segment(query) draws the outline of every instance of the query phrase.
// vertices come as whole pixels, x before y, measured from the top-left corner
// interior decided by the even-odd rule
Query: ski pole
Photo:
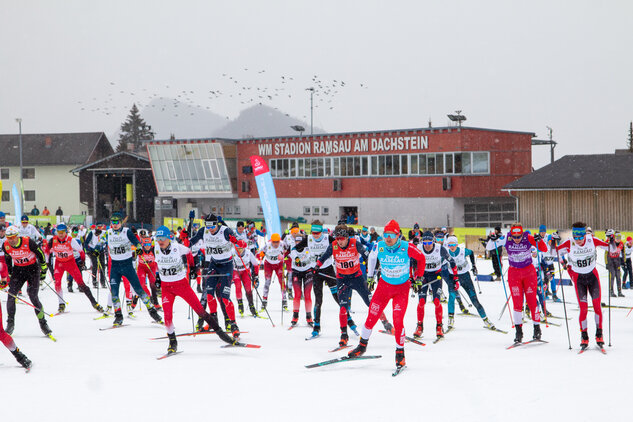
[[[274,322],[273,322],[271,317],[267,309],[268,308],[264,308],[269,319],[274,329],[275,326]],[[255,287],[255,290],[259,299],[263,304],[263,300],[260,295],[258,291],[257,287]],[[242,258],[239,254],[236,254],[240,259],[241,262],[245,269],[246,269],[246,267],[244,262]],[[283,320],[283,308],[282,310],[282,322]]]
[[[54,317],[54,315],[53,314],[49,314],[45,312],[41,309],[35,306],[29,302],[15,295],[14,295],[7,290],[0,290],[1,291],[14,298],[18,300],[19,300],[25,304],[30,306],[36,310],[50,317]]]
[[[479,279],[478,280],[478,275],[475,275],[475,281],[477,282],[478,290],[480,291],[477,293],[481,295],[482,293],[480,286]]]
[[[503,286],[505,295],[507,300],[503,308],[508,307],[508,310],[509,316],[511,320],[511,325],[513,329],[515,325],[513,321],[512,315],[508,306],[510,298],[507,293],[507,291],[505,285],[505,281],[502,269],[501,272],[502,284]],[[503,267],[501,267],[501,263],[498,252],[497,254],[496,254],[500,269]],[[501,319],[504,309],[502,309],[502,311],[500,315],[499,320]]]
[[[62,296],[57,293],[50,285],[50,284],[46,282],[46,279],[42,279],[44,280],[40,280],[50,289],[67,305],[68,305],[68,302],[65,301]]]
[[[561,275],[561,283],[560,283],[562,294],[563,303],[565,319],[567,334],[568,338],[569,350],[572,350],[571,343],[569,330],[569,326],[567,316],[566,303],[565,299],[564,286],[562,282],[562,273]],[[556,245],[557,258],[557,262],[560,273],[561,268],[560,265],[560,260],[558,248]]]
[[[465,299],[468,304],[469,307],[471,307],[473,306],[472,302],[468,299],[468,296],[463,294],[460,290],[457,290],[458,294],[463,298],[461,299]]]

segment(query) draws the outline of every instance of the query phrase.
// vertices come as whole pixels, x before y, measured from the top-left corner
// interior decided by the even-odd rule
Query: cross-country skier
[[[54,273],[55,289],[57,293],[59,302],[58,312],[65,312],[65,302],[63,298],[62,281],[62,277],[65,272],[74,277],[74,281],[79,285],[78,290],[86,295],[93,308],[99,312],[103,313],[104,309],[98,304],[89,288],[84,282],[80,268],[82,268],[85,260],[85,254],[77,240],[67,234],[67,226],[62,223],[57,226],[56,231],[56,235],[48,241],[48,249],[50,252],[50,258],[51,265],[54,257]],[[78,267],[74,257],[74,252],[80,253],[81,262]]]
[[[262,247],[260,255],[263,259],[264,265],[264,276],[265,280],[262,304],[262,309],[267,308],[268,299],[268,295],[272,278],[273,272],[276,274],[281,287],[282,303],[282,307],[285,311],[287,308],[286,291],[284,283],[283,265],[283,261],[286,254],[286,249],[285,244],[281,242],[281,236],[277,233],[273,233],[270,240]]]
[[[253,317],[257,317],[258,315],[254,305],[252,289],[253,281],[251,277],[251,268],[259,268],[259,263],[255,257],[248,248],[248,243],[244,240],[238,240],[232,253],[234,269],[233,274],[233,282],[235,286],[236,296],[238,304],[238,311],[243,317],[244,313],[244,308],[242,296],[242,287],[244,288],[250,311]]]
[[[598,239],[587,233],[586,224],[581,222],[572,224],[572,237],[557,247],[559,254],[567,254],[562,264],[567,270],[575,286],[580,310],[579,320],[581,332],[581,348],[585,349],[589,345],[587,314],[588,316],[588,294],[591,295],[596,321],[596,342],[600,347],[604,346],[602,325],[603,317],[601,306],[601,290],[599,276],[596,267],[597,247],[608,250],[611,245]]]
[[[137,273],[141,286],[146,294],[150,295],[153,306],[158,310],[160,310],[161,306],[158,301],[158,293],[156,285],[156,274],[158,271],[155,259],[154,245],[152,239],[146,230],[139,231],[139,236],[141,243],[141,251],[137,258]],[[147,283],[149,280],[149,290],[147,287]],[[135,296],[134,300],[138,300],[138,296]],[[134,307],[136,304],[134,301]]]
[[[624,265],[623,263],[624,274],[622,283],[623,285],[623,289],[629,289],[631,286],[631,282],[633,282],[633,267],[631,259],[632,254],[633,250],[633,237],[629,236],[626,240],[624,247]]]
[[[217,317],[217,303],[215,297],[224,305],[226,310],[225,321],[235,338],[239,337],[239,329],[236,322],[234,305],[231,300],[231,284],[233,276],[233,260],[232,253],[233,245],[237,243],[233,230],[227,226],[220,224],[221,219],[212,213],[205,216],[205,228],[198,231],[191,240],[191,244],[195,244],[202,240],[205,248],[206,267],[203,273],[204,294],[201,302],[204,308],[207,301],[212,315]],[[192,221],[195,215],[192,210],[189,215]],[[202,325],[201,319],[199,319],[198,326]]]
[[[98,282],[100,281],[101,288],[105,288],[106,279],[105,278],[105,270],[104,249],[105,241],[102,235],[102,230],[95,225],[93,225],[88,233],[87,233],[84,244],[84,248],[91,262],[91,271],[93,279],[92,281],[93,287],[97,288],[99,287]]]
[[[458,246],[458,239],[454,236],[449,236],[446,241],[446,246],[457,267],[457,273],[459,280],[456,289],[460,286],[465,290],[471,299],[472,304],[474,305],[483,321],[488,329],[496,329],[488,318],[484,309],[478,299],[469,271],[471,270],[476,277],[478,272],[473,251],[467,248]],[[449,307],[449,326],[452,326],[453,316]]]
[[[110,220],[110,227],[107,232],[107,244],[109,255],[108,261],[110,273],[110,285],[115,315],[113,326],[120,326],[123,322],[123,316],[121,308],[121,302],[119,298],[119,287],[123,276],[127,279],[136,293],[147,308],[150,315],[156,322],[162,323],[162,320],[156,309],[152,305],[149,297],[142,288],[133,264],[133,257],[132,246],[136,246],[136,254],[140,254],[142,250],[138,238],[127,228],[123,227],[121,215],[117,213],[113,213]]]
[[[155,237],[156,243],[154,250],[155,260],[157,268],[161,275],[162,289],[162,301],[165,318],[165,325],[169,340],[168,354],[177,352],[177,342],[173,320],[173,305],[176,297],[182,297],[198,316],[208,323],[223,341],[230,344],[236,344],[237,340],[230,337],[219,327],[218,320],[205,311],[192,288],[189,284],[187,255],[189,254],[189,249],[178,242],[172,242],[170,230],[166,226],[162,226],[157,229]]]
[[[522,323],[522,313],[524,296],[530,310],[534,326],[533,339],[541,340],[540,315],[537,305],[537,281],[536,270],[532,262],[531,247],[536,246],[539,251],[543,252],[547,251],[547,247],[538,234],[536,238],[530,234],[525,233],[520,223],[514,223],[511,228],[509,235],[506,239],[504,246],[508,254],[509,269],[508,274],[508,282],[512,297],[513,305],[513,316],[516,332],[515,343],[521,343],[523,338]]]
[[[610,229],[606,231],[606,241],[609,245],[608,249],[605,253],[606,266],[609,273],[609,285],[611,297],[624,297],[624,296],[621,290],[621,276],[620,271],[622,250],[624,249],[624,245],[621,239],[621,235]],[[614,281],[618,282],[617,283],[618,294],[616,295],[614,291]]]
[[[32,364],[30,360],[24,355],[16,345],[10,334],[6,332],[3,327],[2,320],[2,308],[0,303],[0,340],[4,345],[13,355],[21,366],[28,370]],[[12,299],[10,297],[10,302]]]
[[[296,244],[292,248],[289,255],[291,261],[292,277],[292,284],[294,292],[293,303],[293,315],[291,323],[294,326],[298,323],[301,299],[303,298],[306,312],[306,321],[308,325],[313,326],[312,313],[312,303],[313,269],[316,264],[312,257],[308,247],[307,238],[303,237],[302,233],[298,233],[293,236]]]
[[[470,313],[463,303],[458,293],[457,289],[455,289],[455,274],[456,274],[454,266],[449,267],[450,262],[447,260],[442,260],[441,277],[446,283],[449,294],[448,304],[449,310],[454,309],[454,302],[456,300],[460,309],[463,314],[468,314]],[[445,242],[447,235],[447,231],[444,226],[441,230],[437,230],[434,232],[435,240],[440,246],[446,249]],[[449,320],[449,325],[451,325]]]
[[[47,323],[41,302],[38,296],[40,280],[46,277],[47,267],[44,254],[32,238],[19,236],[19,231],[14,225],[6,229],[6,241],[2,244],[9,275],[9,292],[11,296],[7,303],[7,310],[8,314],[6,332],[12,334],[14,330],[16,307],[16,303],[14,299],[25,283],[28,283],[27,292],[32,304],[36,307],[35,311],[41,330],[46,336],[50,336],[52,332]]]
[[[347,331],[348,317],[351,305],[352,290],[356,290],[369,308],[371,299],[369,290],[360,268],[360,258],[369,256],[367,250],[354,238],[349,238],[349,229],[344,223],[335,227],[334,234],[335,240],[318,259],[314,268],[314,272],[319,272],[322,265],[332,256],[336,267],[337,277],[337,286],[340,309],[339,314],[339,320],[341,332],[339,347],[347,346],[349,339]],[[386,331],[392,332],[393,327],[387,320],[385,316],[381,311],[380,318]]]
[[[1,223],[0,226],[0,289],[4,289],[8,284],[8,272],[6,264],[5,257],[4,249],[2,248],[3,244],[6,240],[6,227],[4,223]]]
[[[29,223],[29,218],[26,214],[21,217],[21,224],[17,227],[19,231],[19,236],[24,237],[28,237],[32,239],[37,243],[41,243],[43,239],[41,233],[33,225]]]
[[[372,330],[387,304],[392,301],[393,314],[394,334],[397,345],[395,354],[396,368],[402,368],[406,365],[404,351],[405,330],[403,322],[408,303],[408,294],[411,286],[409,270],[411,258],[417,261],[416,279],[423,276],[425,265],[424,255],[413,245],[399,238],[400,227],[395,220],[390,220],[384,228],[383,238],[371,252],[368,262],[368,277],[373,277],[377,261],[380,262],[381,271],[376,290],[371,300],[368,316],[362,328],[360,341],[357,347],[350,352],[349,356],[358,357],[365,353]]]
[[[440,300],[440,294],[442,286],[441,268],[446,260],[454,272],[453,284],[457,283],[457,268],[453,259],[450,255],[447,249],[443,247],[440,243],[436,243],[436,237],[429,231],[425,231],[422,235],[422,242],[417,247],[421,252],[425,259],[425,266],[423,274],[423,279],[417,280],[414,284],[414,289],[418,294],[419,301],[417,309],[417,325],[414,334],[415,339],[421,337],[423,332],[424,309],[428,290],[431,289],[435,308],[436,324],[436,336],[441,339],[444,335],[443,328],[443,309]],[[449,307],[449,313],[454,313],[454,301],[451,309]],[[453,324],[453,320],[449,320],[449,326]],[[451,293],[455,290],[451,285]]]

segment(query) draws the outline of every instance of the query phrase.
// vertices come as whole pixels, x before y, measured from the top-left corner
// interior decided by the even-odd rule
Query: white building
[[[79,178],[71,173],[71,170],[79,166],[99,159],[114,153],[112,146],[103,132],[84,133],[38,134],[22,134],[24,200],[23,211],[28,214],[36,204],[41,213],[46,206],[52,216],[56,211],[60,206],[65,216],[86,213],[87,205],[80,202],[80,189]],[[7,214],[14,215],[14,204],[12,190],[13,185],[20,186],[19,134],[0,135],[0,180],[2,184],[2,194],[0,210]]]

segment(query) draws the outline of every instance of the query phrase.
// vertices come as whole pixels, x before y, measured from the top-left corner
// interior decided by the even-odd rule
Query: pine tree
[[[135,151],[140,149],[143,141],[154,139],[155,133],[151,130],[151,126],[146,124],[146,123],[141,117],[137,107],[134,103],[125,121],[121,126],[120,130],[121,130],[117,152],[123,151],[127,151],[131,148]],[[129,145],[133,145],[133,147],[129,147]]]

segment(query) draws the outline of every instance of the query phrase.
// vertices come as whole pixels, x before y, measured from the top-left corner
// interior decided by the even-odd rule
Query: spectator
[[[34,205],[34,206],[30,213],[32,216],[36,216],[40,215],[40,211],[37,207],[37,205]]]
[[[51,235],[51,231],[52,227],[50,221],[46,226],[44,230],[45,237]]]
[[[42,212],[42,215],[45,216],[49,216],[50,214],[50,212],[46,206],[45,206]]]
[[[0,211],[0,226],[4,226],[5,224],[6,217],[5,213]]]
[[[55,214],[57,216],[62,216],[64,215],[62,210],[61,207],[62,206],[59,206]]]
[[[419,224],[416,222],[413,227],[413,230],[409,231],[408,236],[409,241],[411,241],[415,238],[421,239],[422,233],[421,233]]]
[[[120,212],[121,210],[121,203],[117,196],[116,198],[115,196],[113,203],[113,212]]]

